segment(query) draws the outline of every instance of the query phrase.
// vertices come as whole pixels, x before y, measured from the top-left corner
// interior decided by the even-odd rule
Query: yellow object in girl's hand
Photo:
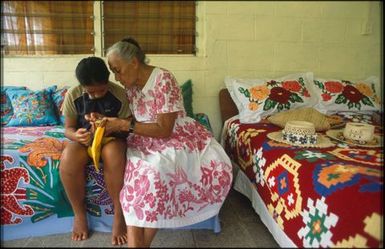
[[[99,163],[101,152],[102,145],[103,146],[115,138],[113,137],[104,137],[105,127],[105,121],[104,120],[100,122],[95,122],[97,127],[95,132],[94,135],[93,141],[91,146],[89,146],[87,151],[88,151],[89,156],[93,159],[94,166],[97,172],[99,172]]]

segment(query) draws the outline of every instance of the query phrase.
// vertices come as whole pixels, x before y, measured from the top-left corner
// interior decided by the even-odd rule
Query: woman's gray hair
[[[130,62],[135,56],[139,61],[139,62],[143,64],[147,64],[147,59],[145,54],[142,50],[138,43],[132,38],[128,37],[129,38],[125,38],[122,40],[117,42],[107,49],[106,55],[107,57],[112,54],[116,54],[128,62]]]

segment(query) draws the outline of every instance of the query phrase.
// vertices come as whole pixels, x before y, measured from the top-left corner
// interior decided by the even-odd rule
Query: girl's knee
[[[78,144],[74,143],[68,143],[62,153],[60,160],[60,170],[67,169],[75,168],[75,169],[79,168],[83,168],[87,163],[89,159],[87,152],[87,148]]]
[[[102,147],[102,156],[103,160],[116,160],[116,159],[120,160],[124,158],[125,160],[126,150],[126,145],[123,141],[119,139],[116,139],[106,144]]]

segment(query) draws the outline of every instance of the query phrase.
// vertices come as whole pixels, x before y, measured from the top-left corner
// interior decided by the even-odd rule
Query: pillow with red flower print
[[[225,83],[228,90],[239,111],[239,118],[241,123],[255,123],[268,116],[274,113],[291,109],[295,109],[301,107],[311,107],[316,103],[316,99],[312,98],[310,90],[308,88],[313,80],[313,72],[292,74],[275,79],[240,79],[228,77],[225,78]]]
[[[313,90],[318,99],[318,103],[313,107],[324,114],[334,114],[338,112],[349,111],[357,112],[378,111],[380,110],[380,100],[375,90],[375,85],[380,83],[378,77],[373,76],[361,81],[357,81],[355,82],[346,80],[326,79],[320,79],[318,78],[314,79]]]

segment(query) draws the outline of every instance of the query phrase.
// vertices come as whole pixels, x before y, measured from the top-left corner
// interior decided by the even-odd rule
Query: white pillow
[[[362,113],[362,112],[375,111],[379,111],[381,106],[379,96],[375,90],[375,85],[379,85],[379,77],[372,76],[364,80],[354,82],[345,80],[315,78],[312,85],[312,91],[317,97],[318,103],[313,107],[322,113],[327,114],[333,114],[346,111]]]
[[[225,77],[225,83],[228,90],[239,111],[240,121],[242,123],[255,123],[270,115],[281,111],[303,107],[312,107],[319,101],[312,97],[309,88],[313,81],[313,72],[307,72],[303,73],[292,74],[275,79],[247,79],[233,78],[229,76]]]

